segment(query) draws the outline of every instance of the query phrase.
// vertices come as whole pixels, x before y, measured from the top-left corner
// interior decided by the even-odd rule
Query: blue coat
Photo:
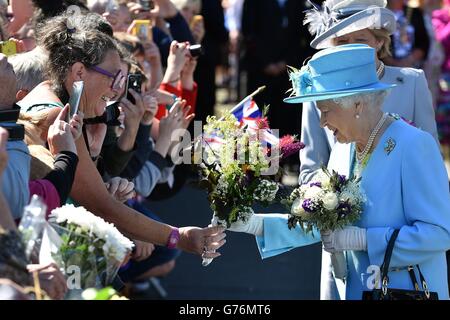
[[[400,231],[392,256],[391,267],[401,269],[389,273],[390,287],[397,288],[413,289],[408,273],[404,267],[419,264],[430,289],[438,292],[440,299],[448,299],[447,270],[445,253],[450,247],[450,199],[447,175],[438,147],[431,135],[409,125],[403,121],[399,120],[391,124],[382,136],[362,174],[362,187],[368,199],[361,220],[355,225],[367,229],[367,241],[368,251],[347,251],[348,279],[346,285],[346,299],[361,299],[362,291],[369,290],[368,283],[373,277],[373,266],[381,266],[388,241],[394,229],[399,227]],[[306,235],[297,228],[289,232],[286,219],[273,217],[264,218],[264,234],[256,239],[263,257],[281,253],[295,247],[317,242],[321,235]],[[342,174],[349,174],[352,160],[350,149],[353,144],[336,144],[330,159],[329,167],[337,170]],[[395,141],[395,147],[389,153],[384,149],[388,140]]]
[[[384,74],[380,81],[387,83],[396,85],[385,99],[383,106],[383,111],[396,113],[405,118],[414,122],[416,126],[430,133],[438,143],[437,131],[434,110],[430,91],[429,91],[426,79],[422,70],[410,68],[402,68],[386,66]],[[331,151],[335,143],[334,135],[327,129],[320,128],[320,113],[313,103],[304,103],[302,113],[302,129],[301,136],[302,140],[305,144],[305,148],[300,151],[300,179],[301,183],[305,183],[309,181],[320,166],[328,163]],[[325,252],[322,253],[322,269],[321,298],[326,299],[335,299],[337,292],[334,284],[331,280],[332,276],[330,266],[329,255]]]

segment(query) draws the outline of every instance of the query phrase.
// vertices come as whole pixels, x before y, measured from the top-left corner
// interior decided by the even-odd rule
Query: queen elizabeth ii
[[[332,131],[338,143],[332,150],[328,167],[348,176],[358,175],[367,200],[361,218],[355,225],[320,235],[317,230],[312,234],[305,233],[299,228],[288,230],[286,214],[254,214],[247,225],[233,225],[230,230],[255,234],[261,257],[265,258],[285,252],[295,247],[314,243],[322,239],[325,251],[335,253],[344,252],[347,269],[344,299],[361,299],[363,291],[373,289],[374,268],[382,264],[388,242],[395,229],[400,230],[393,252],[390,266],[389,283],[390,287],[414,290],[407,268],[412,265],[419,265],[430,290],[438,293],[440,299],[449,299],[447,280],[445,251],[450,248],[450,197],[446,171],[437,144],[430,134],[414,127],[404,121],[382,111],[383,100],[392,85],[381,83],[378,79],[375,66],[375,50],[367,45],[349,44],[325,49],[315,54],[305,67],[292,74],[294,95],[284,100],[290,103],[314,101],[321,114],[319,123]]]

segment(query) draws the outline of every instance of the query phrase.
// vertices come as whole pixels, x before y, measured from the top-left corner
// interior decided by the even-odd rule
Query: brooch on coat
[[[396,145],[396,143],[394,139],[393,138],[389,138],[385,143],[384,148],[384,150],[387,154],[388,155],[392,152]]]

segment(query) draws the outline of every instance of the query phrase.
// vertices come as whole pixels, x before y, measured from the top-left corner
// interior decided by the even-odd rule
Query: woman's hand
[[[112,177],[105,185],[109,193],[117,200],[121,202],[124,202],[132,198],[136,195],[134,189],[134,183],[129,181],[126,179],[118,177]]]
[[[181,72],[189,56],[188,43],[179,43],[174,40],[171,44],[169,52],[169,56],[167,62],[167,69],[163,81],[164,83],[168,83],[173,86],[176,86],[176,84],[180,78]]]
[[[73,135],[72,134],[70,125],[64,120],[67,116],[69,109],[67,104],[60,112],[53,124],[49,127],[47,139],[49,146],[50,151],[54,156],[62,151],[70,151],[77,154],[77,151]]]
[[[200,255],[204,258],[210,259],[219,257],[221,254],[217,252],[213,252],[211,251],[216,250],[223,246],[226,242],[225,238],[226,236],[225,232],[225,228],[221,226],[216,226],[212,227],[201,228],[195,227],[187,227],[179,228],[180,235],[180,239],[178,243],[178,248],[184,251]]]
[[[145,125],[149,125],[151,124],[158,109],[158,104],[157,100],[154,95],[154,93],[148,92],[143,95],[143,102],[145,111],[143,116],[142,117],[141,124]]]
[[[140,123],[145,112],[145,105],[143,100],[143,96],[132,89],[129,89],[129,91],[135,100],[134,104],[125,97],[121,101],[121,108],[125,115],[124,122],[125,129],[131,129],[137,131]]]
[[[74,115],[70,121],[70,127],[72,135],[75,141],[82,135],[82,130],[84,114],[80,111],[78,111],[78,113]]]
[[[133,241],[135,245],[133,254],[132,254],[131,258],[136,261],[142,261],[146,259],[151,255],[155,248],[154,244],[137,240]]]
[[[331,253],[350,250],[355,251],[367,251],[367,242],[366,229],[353,226],[349,226],[344,228],[333,231],[321,231],[321,236],[324,250]]]

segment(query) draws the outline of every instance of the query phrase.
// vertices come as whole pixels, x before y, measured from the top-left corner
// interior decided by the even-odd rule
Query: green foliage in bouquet
[[[204,130],[206,134],[213,134],[221,137],[224,143],[219,146],[206,143],[205,151],[206,157],[200,167],[200,186],[208,191],[208,199],[215,214],[220,220],[226,222],[227,228],[232,223],[240,220],[245,222],[253,212],[252,206],[256,203],[266,206],[273,201],[278,190],[278,184],[262,173],[269,168],[270,162],[260,141],[238,123],[232,114],[228,113],[220,120],[213,116],[208,117]]]

